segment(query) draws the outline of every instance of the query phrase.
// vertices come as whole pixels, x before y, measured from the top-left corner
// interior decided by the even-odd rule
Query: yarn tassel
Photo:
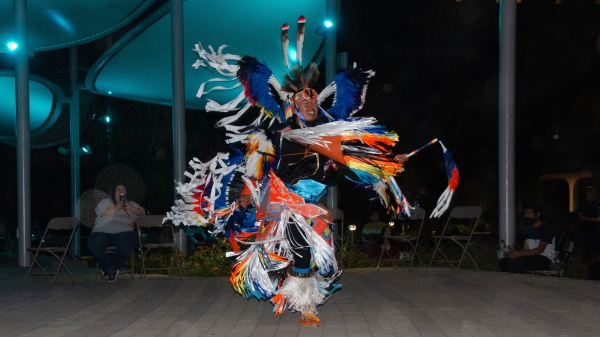
[[[444,192],[440,197],[435,208],[431,214],[430,218],[441,216],[448,208],[459,181],[459,172],[450,152],[447,149],[441,142],[439,142],[443,149],[444,153],[444,157],[446,169],[446,173],[448,180],[448,186]]]
[[[251,245],[248,249],[241,254],[237,259],[238,262],[233,266],[230,278],[230,283],[236,292],[248,299],[253,297],[259,300],[268,299],[272,296],[271,281],[268,274],[261,261],[263,252],[256,245]]]
[[[274,304],[273,313],[277,316],[282,316],[285,312],[286,306],[286,302],[284,296],[280,293],[278,293],[278,294],[271,298],[271,302]]]
[[[240,248],[237,242],[236,241],[235,233],[231,229],[230,234],[228,240],[231,245],[234,252],[237,253],[240,251]]]

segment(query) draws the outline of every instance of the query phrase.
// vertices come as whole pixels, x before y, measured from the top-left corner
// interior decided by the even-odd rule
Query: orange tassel
[[[274,309],[274,313],[276,316],[280,316],[284,314],[285,305],[285,300],[281,293],[275,295],[271,300],[275,307]]]
[[[455,190],[458,184],[459,180],[459,173],[457,168],[455,166],[452,170],[452,175],[450,179],[449,180],[449,187],[451,190]]]
[[[234,252],[239,252],[240,250],[238,243],[236,242],[235,235],[233,231],[230,231],[230,234],[229,241],[232,247]]]

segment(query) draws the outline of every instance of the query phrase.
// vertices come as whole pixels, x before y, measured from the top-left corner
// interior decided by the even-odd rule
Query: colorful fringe
[[[455,190],[458,185],[459,179],[459,172],[457,167],[453,160],[451,153],[447,149],[441,142],[439,142],[443,149],[446,169],[446,173],[448,180],[448,186],[438,200],[437,204],[430,217],[438,217],[442,215],[448,208]]]
[[[245,163],[246,171],[245,175],[256,180],[260,180],[275,164],[277,156],[276,149],[271,141],[267,137],[263,131],[258,131],[248,135],[246,142],[246,150]]]

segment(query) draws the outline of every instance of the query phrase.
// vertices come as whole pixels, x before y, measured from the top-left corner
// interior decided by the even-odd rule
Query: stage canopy
[[[171,39],[171,19],[169,1],[135,0],[27,0],[28,39],[30,56],[39,52],[61,49],[83,44],[102,38],[126,26],[126,33],[107,49],[88,72],[80,72],[80,78],[85,78],[85,86],[91,93],[171,106],[172,98]],[[186,108],[203,110],[207,99],[197,99],[196,94],[201,83],[218,75],[205,67],[198,70],[191,68],[198,56],[193,50],[195,44],[200,43],[206,48],[210,45],[215,49],[224,44],[231,46],[223,51],[240,55],[251,55],[266,63],[280,80],[285,71],[282,54],[280,32],[283,23],[289,23],[290,53],[295,52],[297,19],[301,14],[307,19],[303,53],[303,64],[322,59],[324,51],[325,0],[268,0],[254,1],[222,0],[218,1],[186,0],[184,4],[185,85]],[[58,84],[32,73],[30,77],[31,148],[48,147],[69,140],[69,110],[63,108],[68,89],[63,83]],[[0,141],[14,146],[16,115],[14,88],[14,70],[11,65],[0,65],[0,130]],[[10,53],[6,43],[14,40],[13,0],[0,0],[0,53]],[[210,98],[222,102],[228,101],[239,94],[239,90],[211,92]],[[91,94],[81,90],[80,104],[82,109],[91,102]],[[85,122],[86,113],[81,113],[81,122]],[[45,55],[38,54],[30,62]]]
[[[61,49],[94,41],[128,25],[149,9],[156,0],[83,0],[79,1],[63,0],[27,0],[27,11],[28,50],[32,57],[31,62],[36,62],[34,55],[39,52]],[[30,116],[31,148],[51,146],[68,139],[68,111],[63,111],[65,97],[63,89],[57,84],[35,74],[29,75],[30,98]],[[14,69],[5,64],[0,68],[0,141],[14,146],[15,140],[16,107],[15,100],[15,82]],[[0,53],[10,54],[9,42],[19,43],[14,36],[15,24],[13,10],[13,0],[0,0]],[[88,102],[89,98],[84,93],[81,104]]]
[[[219,74],[206,68],[195,70],[192,66],[197,58],[197,53],[193,51],[195,44],[199,43],[207,50],[209,45],[215,49],[224,44],[229,46],[223,53],[253,56],[266,63],[280,80],[285,70],[282,53],[281,40],[281,26],[285,23],[289,23],[290,52],[295,51],[296,31],[297,20],[301,14],[307,18],[303,54],[303,65],[312,59],[321,57],[324,38],[325,1],[311,0],[272,0],[250,1],[228,0],[213,1],[190,0],[183,2],[184,24],[186,109],[204,109],[207,98],[197,99],[196,94],[201,83]],[[94,93],[166,105],[170,105],[172,101],[171,38],[171,20],[168,3],[149,15],[114,44],[93,66],[86,79],[86,87]],[[210,93],[210,98],[222,103],[230,100],[239,94],[241,88],[235,91],[218,91]],[[232,86],[227,82],[219,84],[225,86]]]

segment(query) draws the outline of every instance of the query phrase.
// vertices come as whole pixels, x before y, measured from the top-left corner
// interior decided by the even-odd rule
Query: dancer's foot
[[[315,326],[320,324],[320,319],[316,316],[310,313],[306,313],[301,315],[299,322],[300,325],[305,326]]]

